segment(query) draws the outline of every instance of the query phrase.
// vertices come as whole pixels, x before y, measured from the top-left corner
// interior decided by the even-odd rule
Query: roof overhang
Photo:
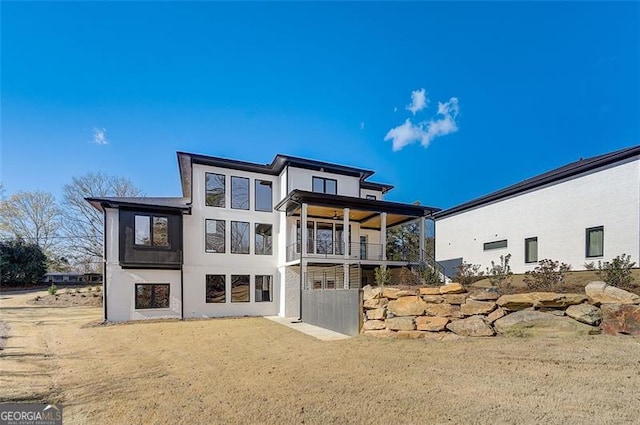
[[[123,208],[151,211],[155,211],[191,213],[191,205],[181,205],[158,202],[154,203],[148,202],[138,202],[126,200],[119,200],[115,198],[85,198],[86,201],[99,211],[104,211],[105,208],[117,208],[115,209]]]

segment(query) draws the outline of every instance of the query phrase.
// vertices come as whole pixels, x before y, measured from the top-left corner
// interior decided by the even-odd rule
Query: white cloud
[[[109,143],[109,142],[106,135],[107,132],[105,128],[94,128],[92,129],[93,133],[93,138],[92,143],[98,144],[101,145],[105,145]]]
[[[397,112],[398,108],[396,107],[394,107],[393,110],[395,112]]]
[[[425,121],[415,124],[408,118],[403,124],[389,130],[383,141],[392,141],[392,147],[393,151],[398,151],[411,143],[418,142],[426,149],[435,138],[457,132],[458,128],[455,120],[459,112],[459,107],[458,98],[452,96],[447,103],[438,103],[438,111],[436,116],[429,121]]]
[[[360,124],[360,129],[363,130],[365,129],[365,124],[366,123],[362,122]]]
[[[427,106],[428,102],[425,89],[421,88],[422,89],[412,91],[411,95],[412,101],[410,105],[407,105],[406,109],[412,112],[413,116],[419,111],[423,109]]]

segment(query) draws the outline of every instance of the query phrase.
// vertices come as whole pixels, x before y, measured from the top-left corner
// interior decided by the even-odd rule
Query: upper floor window
[[[366,199],[369,200],[375,200],[377,199],[375,195],[366,195]]]
[[[231,179],[231,208],[236,209],[249,210],[249,179],[245,178],[232,176]]]
[[[603,225],[598,227],[588,228],[586,230],[586,257],[602,257],[604,252],[604,229]]]
[[[500,241],[495,241],[486,243],[485,242],[483,247],[485,251],[490,250],[504,248],[508,247],[507,246],[507,240],[498,240]]]
[[[206,196],[205,203],[207,206],[220,207],[225,208],[225,175],[218,174],[212,173],[206,173]]]
[[[240,254],[249,254],[250,248],[250,230],[248,222],[241,222],[231,221],[231,253]]]
[[[337,180],[333,179],[323,178],[314,176],[312,179],[312,191],[314,192],[332,194],[337,194]]]
[[[255,211],[264,211],[271,212],[273,208],[272,205],[272,181],[255,180]]]
[[[164,247],[169,246],[168,231],[168,218],[160,216],[139,215],[135,215],[134,221],[135,245],[155,246]]]
[[[205,222],[205,248],[206,252],[221,253],[225,253],[225,220],[219,220],[207,219]]]
[[[254,251],[256,255],[271,255],[272,253],[273,238],[272,237],[272,224],[264,224],[256,223],[255,226],[255,251]]]
[[[538,260],[538,242],[537,237],[534,237],[525,239],[525,263],[536,263]]]

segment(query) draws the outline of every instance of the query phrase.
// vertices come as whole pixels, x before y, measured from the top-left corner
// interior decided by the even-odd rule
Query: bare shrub
[[[536,290],[550,290],[555,289],[564,282],[565,274],[571,270],[571,266],[568,264],[558,262],[551,259],[542,259],[538,264],[533,271],[527,271],[523,280],[529,289]]]

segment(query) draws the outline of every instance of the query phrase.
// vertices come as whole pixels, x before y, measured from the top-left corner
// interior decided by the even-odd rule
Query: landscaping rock
[[[496,309],[487,316],[486,321],[490,324],[503,317],[506,315],[506,311],[503,308],[499,307]]]
[[[526,308],[534,306],[534,301],[531,294],[511,294],[502,296],[495,302],[500,306],[508,310],[513,311],[522,310]]]
[[[398,297],[398,292],[400,292],[400,289],[396,287],[384,287],[382,293],[384,298],[393,299],[397,299]]]
[[[585,303],[586,304],[575,305],[569,306],[565,312],[568,316],[580,322],[590,325],[599,325],[602,320],[602,313],[599,308],[589,304]]]
[[[493,311],[496,307],[496,303],[492,301],[479,301],[468,299],[465,303],[460,306],[460,310],[462,314],[466,316],[470,316],[482,314],[487,314]]]
[[[421,295],[439,295],[440,293],[439,287],[420,287],[419,290]]]
[[[493,329],[485,321],[481,316],[471,316],[471,317],[449,323],[446,327],[457,335],[478,337],[485,336],[493,336],[495,333]]]
[[[416,316],[423,315],[427,306],[427,304],[418,296],[406,296],[389,302],[387,309],[396,316]]]
[[[627,304],[603,304],[601,308],[602,318],[601,327],[604,333],[611,335],[623,334],[632,335],[640,335],[640,306]]]
[[[396,333],[396,337],[399,339],[415,339],[424,338],[426,332],[422,332],[418,330],[411,330],[405,331],[407,330],[401,330]]]
[[[558,316],[548,313],[532,310],[523,310],[509,314],[502,318],[495,321],[493,325],[498,333],[507,336],[534,336],[557,337],[567,337],[580,335],[599,334],[599,329],[576,321],[567,317]]]
[[[463,286],[459,283],[449,283],[451,284],[444,285],[439,287],[439,290],[440,294],[455,294],[462,293],[466,292],[466,291]]]
[[[378,287],[375,287],[375,288],[370,285],[366,285],[363,289],[363,300],[367,300],[381,298],[382,296],[382,288]]]
[[[498,293],[497,288],[493,287],[490,288],[476,289],[469,294],[469,298],[479,301],[493,301],[497,300],[500,296]]]
[[[413,288],[411,289],[404,289],[397,292],[396,296],[397,298],[409,296],[419,296],[420,292],[418,288]]]
[[[422,298],[425,302],[430,303],[443,303],[444,301],[444,297],[440,295],[423,295]]]
[[[385,321],[381,320],[368,320],[363,323],[363,329],[364,331],[371,330],[379,330],[384,329],[386,328]]]
[[[415,317],[397,317],[385,320],[387,329],[392,330],[415,330],[415,325],[414,323]]]
[[[369,310],[366,311],[366,316],[368,320],[384,320],[386,315],[386,309],[385,307],[381,307],[381,308]]]
[[[586,296],[582,294],[574,294],[568,293],[564,294],[549,292],[535,292],[531,294],[534,300],[534,307],[547,307],[558,308],[581,304],[587,300]]]
[[[463,304],[466,300],[467,296],[464,292],[460,294],[446,294],[442,295],[444,301],[450,304],[455,305],[459,305]]]
[[[425,331],[436,332],[445,330],[449,319],[445,317],[437,317],[421,316],[415,318],[416,329],[421,331]]]
[[[450,317],[461,317],[460,309],[459,306],[453,306],[447,303],[443,303],[441,304],[427,304],[425,309],[425,313],[427,316]]]
[[[364,335],[377,337],[386,338],[393,337],[396,333],[385,329],[383,330],[367,330],[363,331]]]
[[[565,311],[563,309],[545,308],[539,308],[538,311],[552,314],[558,316],[563,316],[565,315]]]
[[[389,303],[387,298],[377,298],[373,299],[365,300],[363,304],[364,309],[377,309],[385,306]]]
[[[592,304],[598,305],[603,304],[640,304],[640,296],[619,288],[608,285],[604,282],[600,281],[595,281],[588,284],[585,288],[585,292]]]

